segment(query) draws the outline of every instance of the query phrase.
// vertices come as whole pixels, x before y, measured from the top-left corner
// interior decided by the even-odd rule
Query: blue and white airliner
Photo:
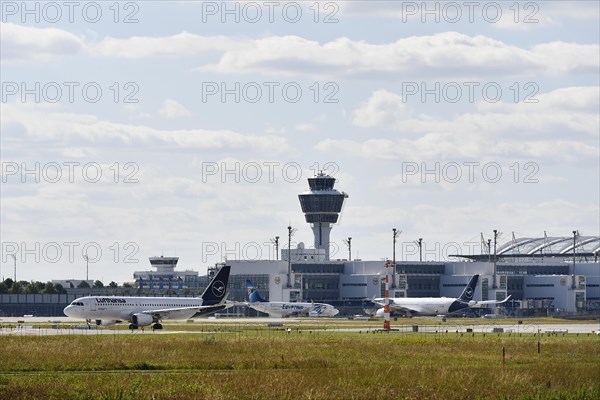
[[[126,321],[130,323],[129,328],[133,329],[154,324],[152,329],[162,329],[161,320],[174,319],[174,320],[187,319],[215,312],[231,307],[233,304],[226,302],[226,290],[231,266],[225,265],[215,275],[201,296],[196,298],[157,297],[89,296],[76,299],[64,309],[64,314],[70,317],[84,319],[89,322],[94,320],[97,326],[107,326]]]
[[[249,293],[249,301],[248,306],[258,311],[269,314],[269,316],[278,317],[298,316],[321,317],[332,317],[338,314],[339,310],[329,304],[321,303],[293,302],[271,302],[263,299],[260,295],[251,281],[247,279],[246,283]]]
[[[511,297],[509,296],[500,301],[495,300],[483,301],[474,301],[473,298],[479,275],[476,274],[472,277],[460,296],[456,298],[441,297],[437,298],[389,298],[390,311],[395,311],[408,316],[419,315],[431,316],[444,315],[458,311],[466,308],[475,307],[480,307],[483,305],[500,304],[505,302]],[[373,302],[383,307],[385,303],[385,298],[374,298]],[[379,308],[375,315],[378,317],[384,317],[384,308]]]

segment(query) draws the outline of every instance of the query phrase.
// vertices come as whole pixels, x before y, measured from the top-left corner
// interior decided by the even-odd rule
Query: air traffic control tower
[[[311,224],[314,236],[314,249],[325,249],[325,260],[329,260],[329,251],[330,235],[332,224],[336,223],[344,201],[348,196],[346,193],[333,189],[336,179],[321,172],[313,178],[308,179],[310,190],[304,192],[298,195],[302,210],[305,215],[306,222]]]

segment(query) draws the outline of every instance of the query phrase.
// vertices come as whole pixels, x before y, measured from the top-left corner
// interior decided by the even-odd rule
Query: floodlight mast
[[[275,246],[275,258],[278,262],[279,258],[279,236],[275,236],[275,238],[273,239],[271,239],[271,241]]]
[[[417,238],[419,239],[413,242],[418,246],[419,250],[419,261],[422,262],[422,244],[423,238]]]
[[[575,275],[576,261],[576,240],[578,235],[578,231],[574,230],[573,232],[572,230],[573,236],[573,263],[572,282],[572,290],[576,289]]]
[[[86,262],[86,281],[89,281],[89,258],[87,254],[87,252],[84,256],[83,254],[83,258]]]
[[[495,229],[493,230],[494,236],[494,248],[493,269],[493,289],[497,288],[496,278],[497,272],[497,245],[498,231],[499,230]]]
[[[16,256],[15,254],[11,254],[9,255],[13,258],[14,264],[14,280],[15,284],[17,281],[17,277]]]
[[[291,238],[295,232],[295,231],[297,231],[290,226],[292,225],[288,226],[288,270],[287,283],[287,287],[290,288],[292,287],[291,282]]]
[[[393,235],[393,258],[392,263],[393,261],[392,282],[392,288],[395,288],[395,284],[396,278],[395,280],[396,270],[396,240],[398,236],[403,232],[401,231],[400,231],[395,228],[392,229]]]
[[[352,237],[349,237],[343,241],[347,245],[348,249],[348,261],[352,261],[351,250],[351,243]]]

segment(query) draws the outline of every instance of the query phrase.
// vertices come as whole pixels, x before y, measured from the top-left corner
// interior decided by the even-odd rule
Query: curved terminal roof
[[[497,251],[497,255],[522,255],[545,254],[563,254],[567,256],[573,252],[575,246],[575,253],[592,253],[597,254],[600,250],[600,236],[577,236],[574,247],[572,235],[567,237],[547,237],[535,238],[525,237],[512,240],[500,246]]]

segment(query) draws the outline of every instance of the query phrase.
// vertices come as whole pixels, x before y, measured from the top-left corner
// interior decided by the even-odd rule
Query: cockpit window
[[[77,306],[81,306],[85,305],[81,302],[74,301],[70,304],[72,305]]]

